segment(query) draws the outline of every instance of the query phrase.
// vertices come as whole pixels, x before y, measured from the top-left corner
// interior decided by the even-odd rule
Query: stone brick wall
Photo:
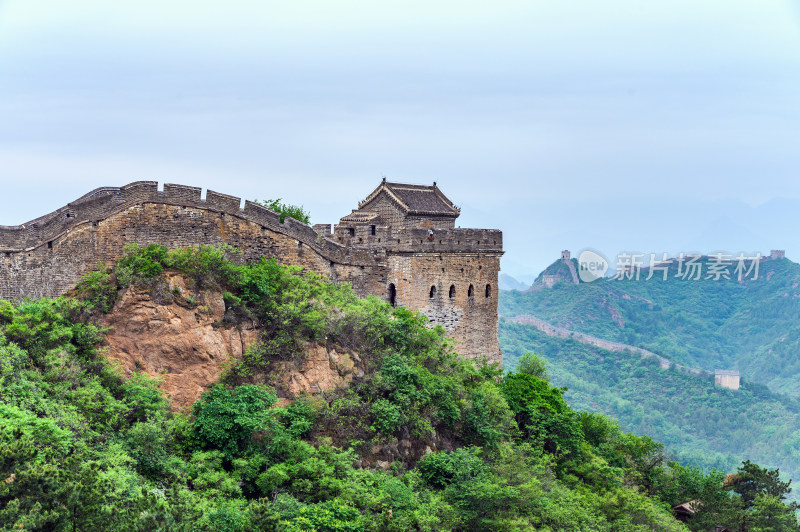
[[[708,371],[673,363],[668,359],[648,350],[634,346],[611,341],[599,338],[583,333],[550,324],[539,318],[529,314],[523,314],[506,318],[509,322],[533,326],[550,336],[570,339],[582,343],[591,345],[614,352],[627,352],[642,358],[652,358],[657,359],[661,368],[666,369],[673,367],[681,371],[697,376],[706,377],[711,375]]]
[[[242,260],[258,260],[261,256],[274,257],[282,263],[299,265],[340,282],[350,282],[359,295],[375,294],[388,300],[391,283],[396,289],[395,303],[427,314],[433,323],[442,324],[455,341],[459,352],[468,357],[485,356],[494,361],[502,361],[497,338],[497,305],[499,262],[502,252],[502,232],[495,230],[473,229],[452,229],[437,231],[435,240],[429,241],[426,229],[397,229],[382,227],[355,235],[330,233],[319,226],[315,229],[290,218],[280,224],[279,215],[259,205],[237,198],[209,190],[203,200],[200,188],[168,184],[159,192],[155,182],[139,182],[121,187],[105,187],[94,191],[52,213],[17,227],[0,226],[0,298],[13,300],[60,295],[72,289],[79,278],[98,264],[117,261],[126,242],[161,243],[171,248],[208,244],[228,244],[242,250]],[[434,299],[429,298],[431,285],[437,287]],[[449,296],[450,286],[454,286],[454,297]]]
[[[497,302],[499,269],[501,253],[417,253],[389,254],[388,259],[389,282],[395,285],[397,293],[397,304],[421,311],[427,315],[433,324],[442,325],[451,337],[456,340],[456,348],[460,353],[475,356],[484,355],[492,361],[503,361],[497,338],[498,326]]]

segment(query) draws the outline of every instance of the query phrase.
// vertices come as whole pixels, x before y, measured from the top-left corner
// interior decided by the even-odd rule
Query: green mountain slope
[[[723,520],[731,528],[746,520],[761,527],[780,519],[784,530],[798,530],[792,509],[779,498],[786,492],[759,467],[742,463],[739,482],[723,487],[722,475],[666,463],[662,445],[648,437],[629,434],[603,415],[576,412],[564,400],[563,391],[547,381],[535,359],[526,359],[519,372],[509,373],[459,357],[441,328],[428,328],[424,317],[374,298],[358,299],[350,288],[271,260],[241,265],[228,260],[229,249],[204,248],[172,251],[155,245],[131,248],[119,263],[85,277],[72,297],[13,304],[0,300],[0,526],[3,530],[296,531],[347,532],[387,531],[576,530],[630,532],[687,530],[669,513],[672,505],[701,497],[706,503],[689,526],[700,531]],[[260,341],[231,364],[228,374],[197,401],[189,415],[172,411],[157,382],[140,373],[127,380],[103,358],[101,320],[131,283],[167,302],[173,296],[163,272],[182,274],[190,292],[219,291],[227,308],[219,327],[236,327],[238,323],[259,323]],[[302,344],[321,341],[358,353],[363,372],[347,386],[278,406],[269,377],[282,362],[303,360]]]
[[[500,312],[505,318],[521,314],[531,314],[553,324],[599,337],[648,349],[679,363],[712,371],[716,369],[739,369],[746,380],[765,384],[775,391],[800,396],[800,265],[786,259],[764,260],[760,265],[758,279],[728,280],[692,280],[676,277],[679,266],[672,264],[666,282],[658,272],[649,281],[645,270],[641,280],[616,280],[602,279],[592,283],[571,284],[559,283],[552,288],[520,293],[501,293]]]
[[[540,353],[546,358],[553,384],[569,388],[564,396],[573,408],[599,412],[616,418],[624,429],[639,434],[647,434],[665,443],[667,448],[683,463],[731,472],[745,457],[777,467],[794,479],[800,474],[800,401],[771,392],[766,386],[745,380],[740,390],[736,391],[715,387],[712,377],[698,377],[673,369],[661,369],[657,360],[640,358],[629,353],[615,353],[568,339],[551,337],[532,326],[505,322],[501,323],[501,346],[506,357],[507,369],[513,369],[518,357],[529,351]]]

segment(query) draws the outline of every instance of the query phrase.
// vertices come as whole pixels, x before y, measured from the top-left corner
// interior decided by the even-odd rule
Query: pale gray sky
[[[434,180],[462,208],[461,226],[497,227],[506,232],[504,269],[513,275],[538,272],[566,248],[594,247],[610,255],[620,251],[753,251],[784,247],[791,259],[800,259],[797,215],[800,205],[800,1],[618,1],[374,2],[180,1],[0,0],[0,224],[18,224],[50,211],[96,187],[146,179],[195,185],[249,198],[281,197],[307,206],[314,222],[332,222],[348,212],[386,175],[393,180],[426,183]]]

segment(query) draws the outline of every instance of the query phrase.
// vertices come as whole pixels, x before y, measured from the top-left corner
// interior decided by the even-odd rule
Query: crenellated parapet
[[[376,226],[374,230],[369,226],[361,226],[349,227],[337,225],[332,236],[333,240],[344,245],[356,248],[381,248],[391,252],[404,253],[417,253],[421,252],[432,253],[502,253],[502,231],[487,229],[464,229],[460,228],[431,230],[417,227],[398,227]]]
[[[166,183],[162,192],[158,190],[158,183],[154,181],[139,181],[120,187],[101,187],[49,214],[17,226],[0,226],[0,253],[22,252],[48,246],[72,229],[85,224],[96,224],[129,207],[146,203],[194,207],[236,217],[256,223],[271,230],[295,239],[329,259],[338,262],[359,265],[373,264],[374,260],[374,251],[366,249],[355,249],[329,238],[322,237],[311,227],[287,216],[281,224],[279,214],[259,204],[244,200],[244,206],[241,198],[209,190],[203,199],[201,188]]]

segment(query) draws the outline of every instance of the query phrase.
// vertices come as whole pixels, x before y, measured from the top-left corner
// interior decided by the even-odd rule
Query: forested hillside
[[[643,270],[640,280],[617,280],[603,279],[590,283],[572,284],[558,283],[552,289],[524,292],[502,292],[500,300],[500,314],[506,317],[529,313],[553,324],[599,337],[648,349],[679,363],[711,371],[715,369],[739,369],[746,381],[767,384],[772,390],[800,397],[800,266],[787,259],[764,260],[760,265],[757,280],[751,275],[740,282],[732,274],[730,279],[708,280],[704,272],[700,280],[678,276],[678,265],[672,264],[665,282],[660,271],[647,281],[648,272]],[[707,272],[708,260],[702,261]]]
[[[716,387],[711,376],[700,377],[675,369],[662,369],[657,360],[644,358],[624,352],[616,353],[568,339],[550,337],[532,326],[503,322],[501,326],[501,343],[508,366],[513,369],[515,358],[530,350],[539,353],[546,359],[553,384],[569,388],[564,397],[573,408],[603,413],[618,420],[624,429],[639,434],[647,434],[665,443],[668,452],[682,463],[722,471],[733,471],[742,460],[749,459],[781,469],[790,478],[800,478],[800,402],[793,398],[773,393],[765,385],[744,381],[739,391]]]
[[[527,356],[514,374],[458,357],[440,328],[427,329],[424,317],[370,298],[358,299],[348,287],[329,284],[319,277],[268,260],[242,266],[229,261],[230,250],[207,248],[172,251],[154,245],[129,248],[121,263],[86,276],[72,297],[0,306],[0,527],[15,530],[317,530],[321,531],[414,530],[564,530],[665,531],[686,529],[671,516],[670,506],[697,498],[705,501],[688,526],[699,531],[716,524],[751,530],[797,530],[793,507],[783,503],[788,488],[767,471],[747,462],[723,484],[722,473],[706,473],[665,461],[663,446],[649,438],[622,432],[611,418],[573,410],[563,398],[564,390],[550,384],[540,359]],[[156,381],[138,373],[126,379],[103,358],[103,334],[98,317],[112,311],[121,291],[132,284],[153,291],[154,300],[175,298],[165,281],[164,272],[179,272],[191,281],[193,291],[222,290],[227,310],[218,327],[235,327],[242,320],[257,324],[262,336],[187,413],[172,412]],[[276,393],[267,385],[274,363],[303,356],[302,346],[309,342],[336,344],[359,353],[363,372],[349,387],[276,405]],[[379,459],[386,449],[394,449],[391,464]]]

